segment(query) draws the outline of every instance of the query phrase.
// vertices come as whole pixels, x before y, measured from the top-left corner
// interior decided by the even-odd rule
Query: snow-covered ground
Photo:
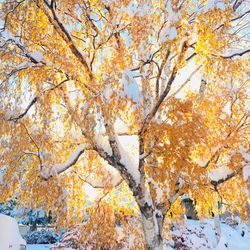
[[[192,220],[188,220],[185,225],[181,226],[173,231],[173,237],[175,237],[175,243],[178,242],[179,248],[176,249],[185,249],[196,250],[196,249],[203,250],[209,249],[220,250],[250,250],[250,228],[243,224],[238,225],[234,228],[228,225],[221,223],[221,237],[218,245],[217,243],[214,228],[214,220],[205,220],[202,224],[198,221]],[[170,246],[166,246],[165,250],[170,250],[174,243],[172,241]],[[181,248],[182,245],[187,246],[187,248]]]
[[[173,249],[181,250],[179,249],[188,250],[250,250],[250,227],[243,224],[239,224],[238,226],[232,227],[226,224],[221,223],[221,237],[218,245],[216,238],[214,227],[214,220],[209,219],[204,221],[188,220],[182,225],[176,224],[172,233],[172,240],[165,240],[164,250],[175,250]],[[50,245],[28,245],[27,250],[49,250]],[[123,250],[128,250],[127,246]]]
[[[221,223],[221,235],[219,243],[217,243],[214,227],[214,220],[209,219],[202,221],[188,220],[182,225],[176,223],[172,232],[172,237],[165,241],[165,246],[164,250],[182,249],[189,250],[206,250],[210,249],[215,250],[250,250],[250,225],[240,224],[233,227],[223,223]],[[27,250],[49,250],[52,245],[34,244],[36,245],[27,245]]]
[[[244,237],[241,236],[242,232],[242,227],[240,226],[236,229],[233,228],[225,224],[222,224],[221,227],[222,232],[222,236],[220,241],[216,249],[217,250],[225,250],[229,249],[234,250],[249,250],[250,248],[250,234],[249,229],[248,227],[248,232],[245,228],[244,233]],[[225,246],[227,245],[228,247]]]
[[[49,250],[51,245],[35,244],[37,245],[27,245],[27,250]]]

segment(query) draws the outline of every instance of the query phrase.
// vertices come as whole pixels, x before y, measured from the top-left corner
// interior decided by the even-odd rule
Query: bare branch
[[[147,59],[147,60],[142,62],[142,64],[138,66],[131,69],[131,71],[136,71],[141,69],[141,67],[142,67],[153,62],[154,56],[161,50],[159,49],[153,53],[154,54],[150,55],[149,59]]]
[[[9,43],[15,44],[23,53],[25,57],[31,61],[31,62],[35,64],[39,64],[39,63],[43,65],[45,65],[45,62],[41,61],[39,61],[28,51],[27,50],[23,44],[13,37],[9,38],[5,40],[4,39],[5,39],[5,35],[4,33],[0,33],[0,37],[4,38],[3,39],[4,41],[4,45],[3,43],[2,47],[8,44]]]
[[[233,5],[233,7],[234,11],[236,11],[244,1],[245,0],[236,0]]]
[[[185,60],[187,61],[191,60],[195,55],[197,55],[197,53],[193,52],[195,53],[193,53]]]
[[[197,73],[202,66],[203,65],[199,65],[189,76],[183,84],[172,94],[166,98],[166,101],[169,101],[170,100],[178,93],[187,85],[190,80],[191,82],[192,77]]]
[[[158,110],[165,98],[167,96],[171,89],[171,86],[175,78],[177,73],[176,69],[175,67],[168,81],[165,89],[159,98],[159,99],[156,104],[153,108],[151,112],[147,115],[142,126],[141,132],[139,133],[143,132],[144,127],[148,124],[150,123],[150,122],[153,118],[157,112]]]
[[[230,20],[230,22],[233,22],[238,20],[244,17],[250,13],[250,10],[247,11],[240,15]],[[224,27],[225,23],[224,23],[220,25],[216,28],[215,29],[214,31],[218,30],[223,27]]]

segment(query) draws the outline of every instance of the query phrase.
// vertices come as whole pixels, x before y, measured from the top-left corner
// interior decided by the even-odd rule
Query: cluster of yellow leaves
[[[90,246],[96,249],[120,249],[126,247],[130,249],[145,249],[142,232],[137,218],[130,216],[123,212],[118,210],[107,202],[101,204],[95,208],[91,208],[87,210],[88,217],[88,221],[80,226],[78,229],[80,236],[78,240],[77,244],[79,248],[85,246]]]

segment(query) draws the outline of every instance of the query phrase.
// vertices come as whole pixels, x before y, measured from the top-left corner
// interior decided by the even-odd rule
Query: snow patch
[[[208,161],[208,159],[198,158],[200,159],[196,159],[195,161],[199,166],[204,167],[205,167]]]
[[[41,174],[44,178],[48,178],[52,176],[55,176],[67,169],[70,166],[79,158],[82,152],[83,151],[88,148],[89,145],[87,144],[80,144],[75,151],[71,154],[69,158],[66,162],[59,164],[55,164],[50,167],[46,166],[43,166],[41,170]]]
[[[115,132],[118,134],[122,134],[129,133],[129,128],[127,124],[119,118],[117,118],[114,124]]]
[[[121,157],[121,163],[124,164],[128,171],[133,177],[137,183],[139,183],[140,177],[139,168],[138,170],[139,162],[139,145],[138,136],[134,136],[126,135],[124,136],[116,136],[116,140]],[[110,146],[108,136],[99,134],[95,136],[95,140],[98,146],[101,148],[110,155],[112,155],[112,150]],[[119,119],[117,122],[119,123]],[[124,130],[125,132],[125,127]]]
[[[228,175],[232,174],[233,171],[226,166],[222,166],[222,167],[215,169],[210,170],[209,174],[208,175],[211,180],[215,181],[219,181],[221,179],[225,179]]]
[[[226,224],[221,223],[221,237],[219,243],[217,244],[214,226],[214,221],[211,219],[207,219],[202,222],[193,220],[187,220],[184,225],[173,223],[174,227],[173,232],[173,240],[165,240],[166,244],[164,249],[176,249],[176,245],[178,245],[179,249],[189,249],[196,250],[200,249],[207,250],[205,249],[224,250],[248,250],[250,243],[249,231],[248,227],[240,226],[233,228]],[[245,237],[240,236],[244,227]]]
[[[37,61],[37,62],[41,62],[43,58],[43,56],[41,52],[37,51],[34,52],[29,55]]]
[[[107,135],[97,134],[94,136],[94,140],[95,140],[97,145],[106,152],[110,155],[112,155],[112,150],[110,146],[108,137]]]
[[[37,244],[30,244],[32,245],[27,245],[27,250],[48,250],[53,246],[51,245]]]
[[[243,168],[243,180],[246,181],[247,181],[250,176],[250,165],[246,166]]]
[[[138,184],[140,180],[140,173],[138,168],[139,164],[139,145],[138,136],[117,136],[116,139],[121,156],[121,163],[124,164],[128,171],[133,177]]]
[[[242,146],[239,147],[240,151],[240,152],[245,161],[250,162],[250,155],[248,152],[247,154],[247,149]]]
[[[85,150],[88,145],[86,144],[80,144],[77,148],[74,153],[71,154],[67,162],[61,164],[57,164],[53,165],[53,171],[60,172],[60,170],[67,168],[67,166],[71,165],[75,160],[77,158],[78,158],[82,151]]]

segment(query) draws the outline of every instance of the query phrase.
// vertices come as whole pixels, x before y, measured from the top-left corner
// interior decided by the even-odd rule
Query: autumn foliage
[[[184,211],[181,205],[183,195],[191,197],[195,202],[199,218],[224,212],[218,208],[218,201],[228,211],[238,211],[243,219],[247,219],[247,209],[249,205],[249,158],[249,78],[250,74],[249,47],[249,10],[245,1],[188,1],[169,1],[121,0],[117,1],[41,0],[5,0],[0,3],[1,20],[0,41],[0,138],[1,202],[11,197],[17,197],[21,205],[34,208],[40,207],[53,213],[54,222],[59,226],[69,227],[82,222],[88,209],[90,214],[88,222],[84,225],[81,239],[84,245],[90,242],[98,249],[117,249],[117,222],[123,229],[124,237],[135,235],[134,249],[161,249],[164,233],[170,229],[167,221],[180,218]]]

